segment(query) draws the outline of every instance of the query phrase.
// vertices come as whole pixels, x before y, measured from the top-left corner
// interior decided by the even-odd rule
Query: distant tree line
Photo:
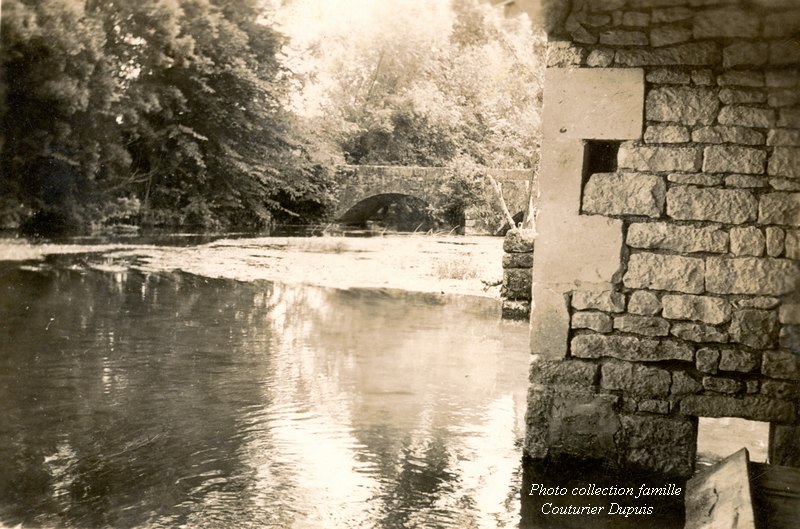
[[[536,150],[541,78],[536,62],[542,42],[520,24],[506,21],[475,0],[454,0],[450,31],[432,41],[399,23],[381,39],[331,46],[321,39],[310,49],[294,50],[260,0],[3,0],[0,30],[2,69],[0,88],[0,227],[16,227],[31,233],[69,233],[115,224],[200,230],[260,230],[276,222],[308,223],[323,219],[334,201],[334,167],[342,162],[432,165],[525,167]],[[327,82],[321,112],[308,112],[303,91],[322,79]],[[453,204],[464,202],[476,190],[456,181],[452,186]],[[296,67],[298,57],[306,69]]]

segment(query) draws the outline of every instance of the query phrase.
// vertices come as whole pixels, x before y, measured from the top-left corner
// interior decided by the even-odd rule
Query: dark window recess
[[[584,170],[583,169],[584,181],[591,175],[597,173],[604,173],[615,172],[617,169],[617,158],[620,142],[616,141],[587,141],[585,147]]]

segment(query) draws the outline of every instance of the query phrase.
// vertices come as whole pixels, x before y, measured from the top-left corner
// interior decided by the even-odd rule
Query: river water
[[[337,289],[261,281],[248,282],[207,278],[183,272],[102,271],[86,266],[78,255],[42,262],[0,263],[0,525],[38,527],[516,527],[520,521],[521,451],[528,360],[527,325],[500,321],[498,301],[487,298],[406,292],[386,289]]]

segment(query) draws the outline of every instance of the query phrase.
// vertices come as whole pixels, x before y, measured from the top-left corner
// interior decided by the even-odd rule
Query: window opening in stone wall
[[[611,173],[617,171],[617,158],[620,142],[616,141],[586,140],[584,150],[584,158],[581,187],[581,205],[583,202],[583,191],[591,175],[599,173]]]
[[[750,456],[750,461],[759,462],[766,462],[768,453],[769,435],[769,423],[729,417],[721,418],[699,418],[697,444],[697,470],[702,470],[704,466],[709,466],[744,447],[748,449]]]

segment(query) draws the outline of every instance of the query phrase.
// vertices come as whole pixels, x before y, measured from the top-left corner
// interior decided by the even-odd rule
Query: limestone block
[[[704,264],[702,259],[673,255],[666,255],[647,253],[637,253],[630,256],[629,262],[623,281],[626,287],[638,289],[666,290],[690,293],[699,293],[703,292]]]
[[[729,125],[762,128],[769,128],[775,125],[776,121],[774,109],[750,107],[737,105],[729,105],[723,107],[719,113],[718,120],[721,125]]]
[[[720,351],[721,355],[719,361],[719,369],[723,371],[731,371],[748,373],[754,371],[760,364],[760,354],[754,351],[750,351],[742,349],[725,349]]]
[[[589,388],[594,385],[599,369],[599,365],[589,362],[578,360],[540,360],[533,363],[531,369],[530,382],[535,385],[560,386],[564,387]]]
[[[705,220],[733,224],[739,224],[755,220],[758,206],[755,198],[751,192],[743,190],[707,189],[690,186],[672,186],[667,192],[667,213],[670,217],[681,220]]]
[[[779,110],[779,117],[777,123],[778,127],[794,128],[796,129],[800,128],[800,109],[790,108],[783,108]]]
[[[536,234],[534,230],[513,228],[507,232],[503,244],[504,251],[508,253],[524,253],[533,252]]]
[[[780,330],[780,347],[791,350],[792,352],[800,354],[800,325],[784,325]]]
[[[503,277],[503,283],[502,287],[508,299],[520,299],[527,300],[531,299],[532,281],[532,273],[531,269],[514,268],[504,270]]]
[[[702,384],[694,379],[692,376],[683,371],[672,371],[672,384],[669,392],[673,395],[677,395],[694,394],[700,392],[703,388]]]
[[[755,188],[766,187],[768,183],[767,181],[757,176],[747,175],[727,175],[724,180],[726,187],[739,188]]]
[[[687,7],[680,6],[676,7],[657,8],[652,11],[652,23],[666,23],[679,21],[688,19],[693,16],[693,11]]]
[[[644,362],[653,361],[679,360],[689,362],[694,361],[694,352],[690,345],[671,340],[662,340],[629,336],[594,334],[583,334],[572,337],[571,345],[571,352],[573,357],[580,358],[595,358],[610,357],[630,361],[640,361]]]
[[[765,82],[768,87],[792,87],[797,85],[798,81],[798,70],[767,70],[765,73]]]
[[[638,215],[654,217],[660,216],[664,209],[665,186],[664,180],[660,176],[638,173],[599,173],[591,175],[584,189],[583,198],[583,212],[607,215]]]
[[[800,230],[786,230],[785,233],[784,245],[785,257],[789,259],[800,260]]]
[[[708,125],[712,124],[717,114],[719,103],[718,97],[712,89],[704,88],[674,87],[663,87],[650,90],[645,104],[647,120],[676,122],[688,125]]]
[[[533,253],[508,253],[502,256],[502,266],[504,269],[517,268],[525,268],[529,269],[532,268],[533,262]]]
[[[615,53],[614,50],[606,48],[594,48],[589,54],[586,60],[586,64],[590,67],[605,68],[610,67],[613,62]]]
[[[800,147],[775,147],[769,161],[768,174],[772,176],[777,176],[789,178],[800,178]]]
[[[721,55],[718,45],[713,42],[700,42],[694,43],[681,44],[674,46],[659,48],[621,49],[616,52],[616,65],[631,67],[646,66],[691,65],[713,65],[719,62]]]
[[[741,65],[762,65],[767,62],[769,50],[767,42],[743,42],[739,41],[723,48],[723,67],[726,69]]]
[[[760,380],[749,379],[745,381],[746,392],[749,394],[755,394],[759,393]]]
[[[729,70],[717,76],[717,84],[721,86],[761,87],[765,85],[765,78],[763,73],[759,71],[739,70]]]
[[[767,94],[760,90],[725,88],[724,88],[719,91],[719,98],[725,105],[748,103],[762,103],[767,101]]]
[[[744,294],[774,296],[781,296],[795,291],[800,273],[800,263],[786,259],[745,257],[734,258],[710,257],[706,261],[706,290],[711,293],[722,294]]]
[[[607,333],[612,331],[612,322],[611,317],[606,314],[598,312],[585,312],[584,311],[573,313],[571,321],[571,328],[576,329],[590,329],[602,333]]]
[[[547,284],[537,280],[533,288],[533,298],[531,312],[531,353],[550,359],[560,359],[565,357],[568,353],[570,316],[567,309],[566,296],[561,288],[554,288]]]
[[[735,8],[722,8],[696,12],[693,21],[693,35],[695,39],[730,38],[755,38],[759,36],[760,19],[751,12]]]
[[[628,304],[628,312],[633,314],[648,315],[657,315],[661,310],[661,303],[657,296],[652,292],[644,290],[636,290],[631,295]]]
[[[783,89],[770,90],[767,101],[770,106],[775,107],[780,107],[793,106],[800,102],[800,95],[796,89],[792,88],[787,88]]]
[[[731,253],[736,256],[741,256],[746,255],[759,257],[763,254],[765,246],[765,237],[762,231],[756,227],[752,226],[746,227],[737,227],[731,228],[730,235],[730,239]]]
[[[747,396],[740,398],[728,396],[700,395],[690,395],[683,398],[680,403],[680,414],[702,417],[738,417],[750,420],[768,422],[778,421],[783,422],[793,422],[795,418],[795,408],[792,403],[758,396]]]
[[[692,32],[689,28],[677,25],[673,26],[661,26],[653,28],[650,32],[650,42],[653,47],[659,47],[682,43],[691,40]]]
[[[622,23],[624,26],[635,27],[645,27],[649,25],[650,19],[650,14],[642,12],[624,12],[623,15]]]
[[[603,389],[610,390],[620,390],[631,395],[647,397],[664,397],[668,395],[671,382],[671,377],[669,371],[663,369],[627,362],[612,361],[602,364],[600,384]]]
[[[651,316],[635,315],[623,315],[614,318],[614,329],[624,332],[644,335],[649,336],[667,336],[669,333],[669,322],[661,318]]]
[[[800,9],[796,9],[789,11],[783,11],[766,15],[764,21],[764,36],[768,38],[783,37],[789,37],[800,32]],[[798,3],[789,1],[789,5],[796,7]],[[771,6],[775,4],[770,2]]]
[[[724,145],[713,145],[704,148],[703,172],[736,172],[748,174],[763,174],[766,161],[766,152],[755,148]]]
[[[776,308],[780,303],[780,299],[775,297],[761,296],[756,297],[750,297],[736,300],[732,302],[733,307],[737,309],[754,308],[752,309],[768,310]]]
[[[800,380],[800,355],[791,352],[781,351],[765,351],[763,354],[761,371],[765,375],[771,378],[793,380]]]
[[[800,146],[800,130],[786,129],[771,129],[767,136],[767,145],[774,146]]]
[[[710,186],[719,186],[723,181],[723,176],[721,175],[705,173],[677,173],[668,175],[667,179],[670,182],[689,185]]]
[[[760,132],[749,128],[732,126],[709,126],[696,129],[692,132],[692,141],[699,143],[711,143],[715,144],[728,143],[733,143],[745,145],[760,145],[764,144],[764,135]],[[736,167],[732,167],[725,171],[737,171]]]
[[[621,430],[618,436],[623,465],[627,468],[636,468],[669,476],[690,477],[693,471],[696,448],[697,430],[695,422],[679,417],[670,417],[635,415],[620,415]]]
[[[766,380],[761,384],[760,393],[768,397],[784,400],[796,400],[800,395],[800,388],[796,383],[773,380]]]
[[[714,75],[711,70],[707,69],[701,69],[699,70],[693,70],[691,73],[691,77],[692,81],[695,85],[702,86],[710,86],[715,84],[715,79]]]
[[[696,354],[696,366],[699,372],[710,373],[714,374],[717,372],[721,355],[719,350],[714,348],[700,348]]]
[[[502,299],[501,316],[503,320],[528,320],[530,316],[531,306],[531,302],[528,300],[516,300]]]
[[[572,307],[577,310],[599,310],[607,312],[622,312],[625,308],[625,299],[623,294],[619,292],[608,290],[595,291],[589,290],[579,290],[572,293],[571,303]]]
[[[776,65],[789,64],[795,64],[800,62],[800,56],[798,56],[798,49],[800,48],[800,44],[794,39],[783,39],[770,42],[770,64]]]
[[[781,178],[770,178],[768,181],[770,187],[777,191],[800,191],[800,180],[794,179],[790,180]]]
[[[705,376],[702,382],[704,389],[720,393],[735,394],[744,390],[744,385],[741,381],[734,379],[721,377]]]
[[[652,399],[644,399],[639,403],[638,408],[639,412],[654,413],[663,414],[665,415],[669,413],[669,401]]]
[[[689,84],[691,80],[690,76],[687,72],[679,71],[669,68],[659,68],[648,71],[646,75],[646,80],[651,83],[656,84]]]
[[[652,125],[647,127],[644,136],[645,143],[685,143],[690,141],[690,134],[686,127],[679,125]]]
[[[769,193],[761,196],[759,202],[759,211],[758,222],[761,224],[772,224],[796,226],[800,226],[800,193],[785,193],[778,192],[774,193]]]
[[[703,343],[713,342],[720,343],[726,343],[728,340],[728,334],[710,325],[695,323],[674,323],[670,331],[672,335],[685,340],[694,342]]]
[[[784,303],[779,309],[779,320],[782,325],[800,325],[800,303]]]
[[[733,312],[729,333],[731,341],[737,342],[754,348],[761,349],[771,347],[774,345],[775,340],[778,329],[778,319],[775,311],[771,311],[751,309],[744,309]]]
[[[673,171],[693,172],[699,170],[701,161],[701,152],[699,148],[693,147],[668,147],[636,146],[627,144],[620,147],[618,154],[618,167],[644,171],[660,172]]]
[[[783,229],[776,227],[768,227],[764,230],[766,234],[765,238],[767,255],[771,257],[778,257],[783,253],[784,249],[785,233]]]
[[[600,33],[600,44],[604,45],[619,46],[646,46],[648,43],[648,39],[646,34],[640,31],[614,30],[607,30]]]
[[[570,42],[562,41],[550,41],[547,46],[546,59],[548,68],[556,67],[560,68],[581,65],[586,55],[586,50],[580,47],[576,46]]]
[[[691,295],[665,295],[662,299],[663,315],[665,318],[682,320],[694,320],[714,325],[720,324],[726,322],[730,318],[731,312],[730,304],[724,299],[716,297]]]
[[[627,234],[626,242],[628,246],[638,248],[670,250],[683,253],[704,252],[724,253],[727,251],[728,239],[728,234],[716,226],[705,226],[701,227],[683,226],[661,222],[651,223],[634,223],[630,225]]]

